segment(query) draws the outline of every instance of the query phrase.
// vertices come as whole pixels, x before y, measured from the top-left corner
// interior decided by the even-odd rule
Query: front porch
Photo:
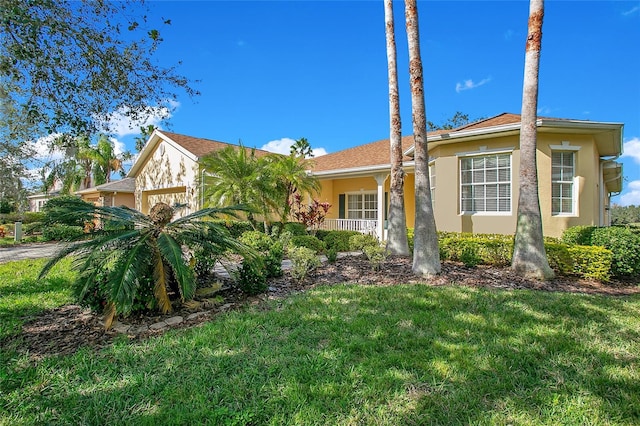
[[[356,231],[365,234],[375,235],[378,239],[383,240],[377,232],[378,224],[378,220],[362,219],[326,219],[317,229],[328,230],[335,230]]]

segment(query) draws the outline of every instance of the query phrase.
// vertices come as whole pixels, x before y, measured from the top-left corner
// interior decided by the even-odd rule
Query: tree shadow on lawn
[[[640,417],[638,369],[640,348],[637,295],[628,299],[522,291],[497,291],[481,289],[416,285],[386,287],[346,285],[314,289],[305,295],[272,302],[272,310],[257,309],[220,315],[215,321],[179,333],[173,332],[135,344],[119,343],[96,354],[85,349],[72,356],[47,359],[24,370],[37,369],[39,374],[28,373],[21,398],[6,406],[10,412],[38,407],[38,422],[155,424],[159,423],[266,424],[370,424],[587,423],[636,422]]]

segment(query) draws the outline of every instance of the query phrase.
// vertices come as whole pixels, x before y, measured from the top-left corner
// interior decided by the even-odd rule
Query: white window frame
[[[513,209],[513,147],[507,148],[489,150],[482,146],[479,151],[459,153],[456,154],[459,159],[458,163],[459,169],[459,209],[460,215],[498,216],[511,216]],[[476,186],[487,185],[486,181],[482,183],[463,183],[463,169],[462,167],[463,161],[475,157],[499,156],[504,155],[508,156],[509,162],[509,180],[492,182],[498,185],[505,184],[509,184],[509,211],[487,211],[463,210],[463,186]],[[497,202],[497,208],[500,209],[500,201],[501,199],[498,195]]]
[[[578,185],[576,173],[576,152],[580,147],[571,147],[567,145],[563,145],[561,146],[552,146],[551,157],[551,191],[550,195],[551,199],[551,212],[552,216],[563,217],[577,217],[578,196],[577,189]],[[571,179],[566,180],[563,175],[559,180],[554,180],[553,163],[553,157],[555,154],[568,155],[572,155],[572,166]],[[560,190],[560,197],[554,197],[554,184],[567,185],[571,185],[571,212],[566,212],[562,211],[562,202],[564,198],[562,195],[562,190]],[[560,205],[560,211],[554,211],[554,200],[558,198]]]
[[[347,219],[360,220],[377,220],[379,215],[378,208],[377,191],[360,191],[358,192],[350,192],[346,193],[345,206],[345,216]],[[350,197],[361,197],[361,209],[350,209]],[[365,208],[365,195],[373,195],[375,198],[373,202],[374,208],[370,209]],[[375,212],[375,217],[371,218],[364,217],[366,212]],[[358,211],[361,213],[361,217],[352,217],[351,214],[352,211]]]

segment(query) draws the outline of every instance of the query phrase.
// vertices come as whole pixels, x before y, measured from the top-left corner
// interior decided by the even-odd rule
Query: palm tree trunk
[[[393,10],[393,0],[385,0],[386,47],[387,51],[389,92],[390,126],[390,145],[391,165],[389,218],[387,248],[392,255],[408,256],[410,254],[408,244],[406,224],[406,214],[404,206],[404,171],[402,165],[401,120],[400,114],[397,72],[396,49]]]
[[[538,81],[544,7],[543,0],[531,0],[526,47],[521,119],[520,148],[519,195],[517,217],[517,224],[512,261],[512,269],[519,275],[541,279],[550,279],[555,275],[548,262],[544,246],[542,223],[538,190],[537,163],[536,155],[537,147],[537,130],[536,126],[537,118]]]
[[[415,0],[406,0],[405,5],[405,14],[409,54],[410,81],[412,104],[412,117],[415,146],[415,219],[413,264],[412,271],[418,275],[434,275],[441,271],[438,246],[438,241],[431,197],[428,166],[428,153],[426,129],[426,118],[424,94],[423,71],[420,52],[417,5]]]

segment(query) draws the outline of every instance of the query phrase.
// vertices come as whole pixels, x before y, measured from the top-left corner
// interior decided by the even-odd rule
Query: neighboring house
[[[125,206],[131,208],[135,208],[135,179],[131,178],[124,178],[124,179],[113,181],[93,187],[81,190],[75,192],[75,194],[80,196],[84,201],[92,203],[97,206],[104,207],[104,206],[113,207]]]
[[[60,190],[54,190],[54,191],[38,193],[28,196],[27,195],[27,199],[29,204],[29,211],[34,212],[40,212],[43,208],[47,201],[60,195]]]
[[[430,181],[437,229],[443,231],[511,234],[515,233],[518,196],[520,115],[504,113],[494,117],[469,124],[453,130],[441,130],[428,134]],[[622,165],[614,161],[621,155],[623,124],[538,117],[537,155],[540,204],[545,235],[558,237],[569,227],[579,225],[605,226],[610,224],[610,197],[622,189]],[[388,202],[390,163],[390,145],[387,139],[315,158],[312,173],[321,180],[322,188],[319,200],[334,205],[327,216],[326,227],[332,229],[374,230],[377,235],[384,236]],[[414,227],[414,184],[413,136],[402,138],[405,170],[405,204],[408,227]]]
[[[193,137],[159,130],[155,130],[136,159],[127,176],[135,180],[135,208],[146,215],[157,202],[163,202],[177,209],[176,216],[181,217],[194,212],[202,208],[204,195],[203,189],[200,184],[204,172],[200,167],[198,161],[207,154],[224,148],[228,146],[239,146],[212,140]],[[261,156],[269,152],[255,149],[256,155]]]

